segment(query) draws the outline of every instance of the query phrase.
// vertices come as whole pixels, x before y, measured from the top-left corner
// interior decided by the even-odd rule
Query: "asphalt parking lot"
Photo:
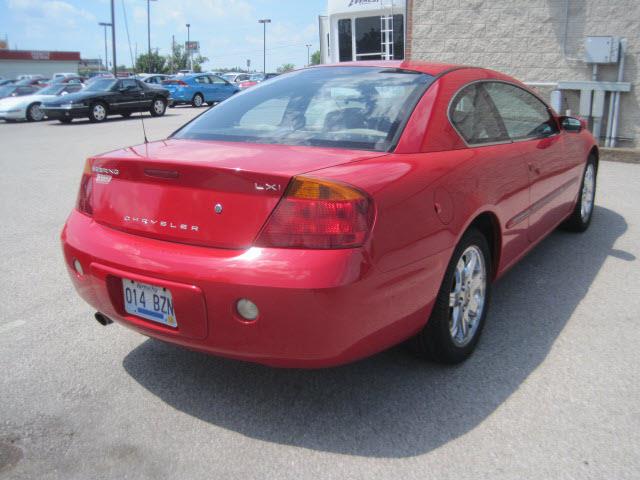
[[[143,141],[139,119],[115,119],[102,124],[80,123],[0,124],[0,203],[2,271],[0,278],[0,478],[27,479],[391,479],[640,479],[640,165],[602,162],[592,228],[583,235],[555,232],[496,285],[490,315],[477,352],[465,365],[445,368],[416,360],[401,347],[351,365],[319,371],[281,370],[205,356],[153,341],[117,325],[102,327],[92,318],[93,310],[79,299],[67,278],[57,237],[74,200],[86,156]],[[149,139],[161,139],[202,110],[176,107],[163,118],[144,117]]]

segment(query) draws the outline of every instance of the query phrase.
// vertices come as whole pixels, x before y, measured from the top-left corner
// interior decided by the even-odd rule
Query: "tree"
[[[316,50],[311,56],[311,65],[319,65],[321,62],[321,57],[320,50]]]
[[[151,57],[147,54],[142,54],[138,56],[136,60],[136,64],[135,68],[137,72],[154,73],[166,73],[166,68],[165,64],[167,59],[156,52],[151,51]]]
[[[196,55],[198,56],[194,56],[192,61],[193,63],[193,71],[196,72],[202,72],[202,64],[208,62],[209,59],[199,54]]]
[[[180,70],[184,70],[189,68],[189,56],[182,44],[175,44],[172,49],[172,53],[166,57],[167,68],[170,73],[174,73]],[[202,72],[202,64],[208,62],[209,59],[199,54],[193,55],[193,68],[194,72]]]
[[[295,69],[295,65],[294,65],[290,63],[286,63],[277,68],[277,73],[286,73],[291,71]]]
[[[188,56],[182,44],[174,44],[172,49],[172,53],[168,55],[166,59],[170,73],[175,73],[179,70],[187,69],[188,60]]]

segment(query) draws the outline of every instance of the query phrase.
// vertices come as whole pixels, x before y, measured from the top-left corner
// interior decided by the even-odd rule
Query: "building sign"
[[[406,0],[328,0],[328,14],[344,13],[361,11],[385,9],[404,9],[406,5]]]
[[[188,41],[190,42],[185,42],[185,48],[188,54],[189,53],[195,53],[199,52],[199,42],[197,41]]]
[[[33,60],[49,60],[50,58],[50,53],[47,51],[31,51],[31,56]]]

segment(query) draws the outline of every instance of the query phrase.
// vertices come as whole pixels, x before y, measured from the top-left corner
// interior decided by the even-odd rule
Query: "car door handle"
[[[531,163],[528,164],[529,171],[538,175],[540,174],[540,170],[535,164]]]

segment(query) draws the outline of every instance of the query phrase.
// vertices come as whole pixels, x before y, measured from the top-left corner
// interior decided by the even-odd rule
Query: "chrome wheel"
[[[193,100],[193,103],[195,107],[201,107],[203,103],[203,98],[201,95],[197,94],[196,94]]]
[[[581,217],[583,222],[587,222],[591,214],[593,208],[595,189],[595,169],[593,164],[589,163],[585,171],[581,196]]]
[[[158,99],[159,100],[155,100],[153,106],[154,110],[157,115],[162,115],[165,109],[165,105],[163,101]]]
[[[481,320],[485,304],[487,284],[487,276],[484,256],[480,248],[475,245],[470,245],[462,254],[457,263],[454,274],[453,283],[449,297],[450,316],[449,321],[449,331],[454,344],[459,347],[465,346],[473,339]]]
[[[40,121],[44,119],[44,114],[41,109],[40,104],[35,104],[30,107],[29,111],[30,117],[33,121]]]
[[[101,121],[105,119],[106,117],[106,111],[105,107],[101,104],[97,104],[93,106],[92,112],[93,116],[96,121]]]

